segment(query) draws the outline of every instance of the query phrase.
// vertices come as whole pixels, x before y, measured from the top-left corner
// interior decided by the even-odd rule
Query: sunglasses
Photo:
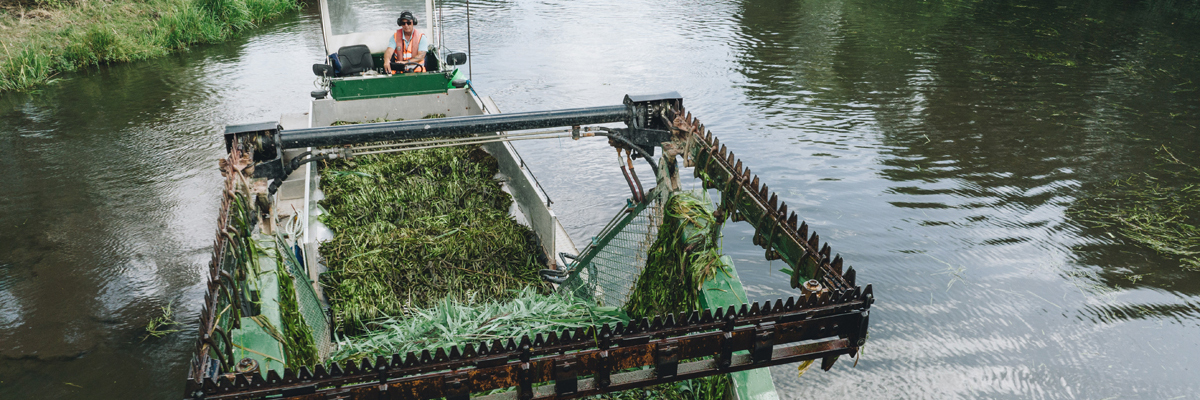
[[[401,25],[413,25],[413,23],[412,21],[404,20],[402,22],[401,20]]]

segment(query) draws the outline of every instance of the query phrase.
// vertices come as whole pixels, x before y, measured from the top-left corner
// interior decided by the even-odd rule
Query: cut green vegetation
[[[141,60],[168,54],[193,44],[221,42],[264,21],[299,8],[300,0],[150,0],[142,1],[120,0],[105,1],[69,0],[47,0],[30,2],[0,2],[0,33],[4,38],[0,56],[0,91],[25,90],[45,82],[59,73],[101,64]]]
[[[336,235],[319,247],[329,269],[321,278],[333,310],[336,328],[349,335],[361,332],[368,322],[383,318],[404,316],[418,309],[433,307],[452,294],[466,300],[487,301],[510,299],[516,291],[541,282],[536,273],[545,263],[539,261],[540,250],[532,230],[516,222],[508,213],[513,200],[493,177],[499,172],[496,160],[477,146],[443,148],[364,156],[348,160],[327,161],[321,170],[322,187],[326,197],[320,204],[328,211],[323,221]]]
[[[277,264],[280,297],[279,301],[281,317],[284,328],[282,341],[287,367],[297,371],[300,366],[316,364],[319,360],[311,329],[301,314],[297,299],[295,283],[296,277],[291,274],[287,265],[281,254],[277,259]],[[303,279],[301,284],[308,284]],[[284,249],[277,249],[281,251],[287,251]]]
[[[332,356],[333,360],[357,360],[412,352],[418,354],[425,350],[473,345],[494,340],[520,339],[524,334],[532,338],[537,334],[622,322],[628,322],[628,318],[614,307],[597,307],[567,294],[540,295],[533,288],[525,288],[509,301],[478,303],[447,298],[435,307],[427,309],[414,309],[404,318],[390,318],[369,323],[370,334],[340,339],[338,349]]]
[[[1098,195],[1082,199],[1068,212],[1089,225],[1118,235],[1167,256],[1178,259],[1182,267],[1189,270],[1200,270],[1200,201],[1200,169],[1182,162],[1164,146],[1158,150],[1159,165],[1149,172],[1113,182],[1103,187]]]
[[[655,243],[651,246],[646,267],[636,284],[625,309],[632,318],[643,318],[698,309],[701,285],[721,269],[719,249],[719,228],[712,214],[707,210],[705,201],[687,192],[682,192],[671,195]]]
[[[655,243],[651,247],[646,266],[639,278],[624,309],[633,318],[646,318],[698,309],[701,285],[718,273],[724,273],[719,250],[720,227],[707,207],[707,200],[688,192],[673,193],[668,201]],[[601,399],[626,400],[660,399],[669,400],[723,400],[730,389],[731,381],[728,373],[711,376],[597,396]]]

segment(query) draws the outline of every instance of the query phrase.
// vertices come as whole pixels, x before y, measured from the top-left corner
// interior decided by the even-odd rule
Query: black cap
[[[415,25],[419,23],[411,11],[403,11],[400,16],[397,20],[397,25],[402,25],[402,21],[407,19],[411,21]]]

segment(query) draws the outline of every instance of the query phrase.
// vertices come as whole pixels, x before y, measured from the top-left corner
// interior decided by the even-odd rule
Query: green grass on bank
[[[31,4],[9,3],[0,0],[0,33],[2,48],[0,52],[0,91],[25,90],[46,82],[59,73],[102,64],[141,60],[168,54],[193,44],[221,42],[264,21],[299,8],[302,0],[149,0],[141,1],[119,0],[55,0]]]

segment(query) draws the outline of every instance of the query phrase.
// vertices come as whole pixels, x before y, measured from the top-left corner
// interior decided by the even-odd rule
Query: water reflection
[[[583,3],[520,0],[472,2],[473,78],[481,94],[492,96],[505,112],[615,104],[626,94],[679,90],[687,106],[860,272],[859,281],[874,283],[879,297],[868,345],[856,369],[844,359],[830,372],[812,371],[797,379],[791,366],[772,369],[782,397],[948,398],[1174,397],[1200,391],[1191,373],[1200,349],[1195,337],[1200,279],[1164,258],[1091,229],[1065,212],[1081,199],[1097,196],[1103,183],[1147,169],[1156,147],[1196,148],[1199,103],[1200,29],[1166,2],[888,2],[861,0],[670,1]],[[173,57],[70,76],[37,94],[0,96],[0,174],[0,355],[0,397],[68,397],[83,388],[115,398],[176,397],[193,337],[142,342],[141,326],[164,304],[174,301],[182,321],[192,323],[199,297],[197,272],[207,263],[219,176],[211,168],[221,149],[214,130],[223,123],[268,120],[305,109],[312,80],[307,64],[322,58],[318,26],[311,9],[304,16],[267,27],[244,41],[195,49]],[[517,143],[577,243],[594,234],[623,205],[627,192],[611,150],[602,140]],[[754,300],[790,295],[777,266],[763,260],[746,224],[729,224],[725,244]],[[466,50],[464,3],[447,2],[447,48]],[[389,28],[395,21],[365,6],[357,11]],[[147,371],[109,379],[115,365]],[[1198,166],[1194,153],[1178,154]]]
[[[800,211],[852,263],[882,291],[867,356],[857,369],[805,375],[803,382],[789,379],[785,368],[774,370],[782,388],[805,396],[928,397],[1102,397],[1139,393],[1136,388],[1098,383],[1083,377],[1109,376],[1125,382],[1144,368],[1112,370],[1100,364],[1165,350],[1143,346],[1120,350],[1104,344],[1127,343],[1131,337],[1177,333],[1196,326],[1195,277],[1148,251],[1095,236],[1065,212],[1096,185],[1147,168],[1146,155],[1162,142],[1193,141],[1196,95],[1169,88],[1191,87],[1196,66],[1177,63],[1198,57],[1194,31],[1171,35],[1152,31],[1168,17],[1110,9],[1094,3],[1012,4],[973,2],[892,3],[863,1],[743,2],[736,58],[747,81],[740,86],[770,131],[764,138],[793,145],[753,153],[768,164],[771,186],[804,190],[782,197],[804,204]],[[774,297],[785,291],[746,273],[742,274],[759,296]],[[1160,395],[1188,393],[1189,385],[1155,388]],[[1187,344],[1171,351],[1196,354],[1200,348]],[[734,227],[735,235],[748,236],[749,229]],[[1154,290],[1170,282],[1169,292]],[[778,157],[794,162],[771,164]]]
[[[226,122],[277,118],[281,111],[304,109],[307,74],[261,74],[261,69],[302,52],[320,56],[314,18],[292,19],[250,38],[218,46],[202,46],[178,55],[66,76],[32,94],[5,94],[0,101],[0,155],[9,161],[0,166],[0,207],[0,344],[0,398],[103,396],[118,398],[159,398],[180,396],[185,366],[192,350],[194,322],[201,290],[200,273],[209,257],[221,180],[213,168],[222,151],[216,128]],[[145,324],[171,303],[184,332],[161,340],[145,339]],[[112,375],[113,368],[128,368],[124,374]],[[280,100],[283,93],[295,100]]]

